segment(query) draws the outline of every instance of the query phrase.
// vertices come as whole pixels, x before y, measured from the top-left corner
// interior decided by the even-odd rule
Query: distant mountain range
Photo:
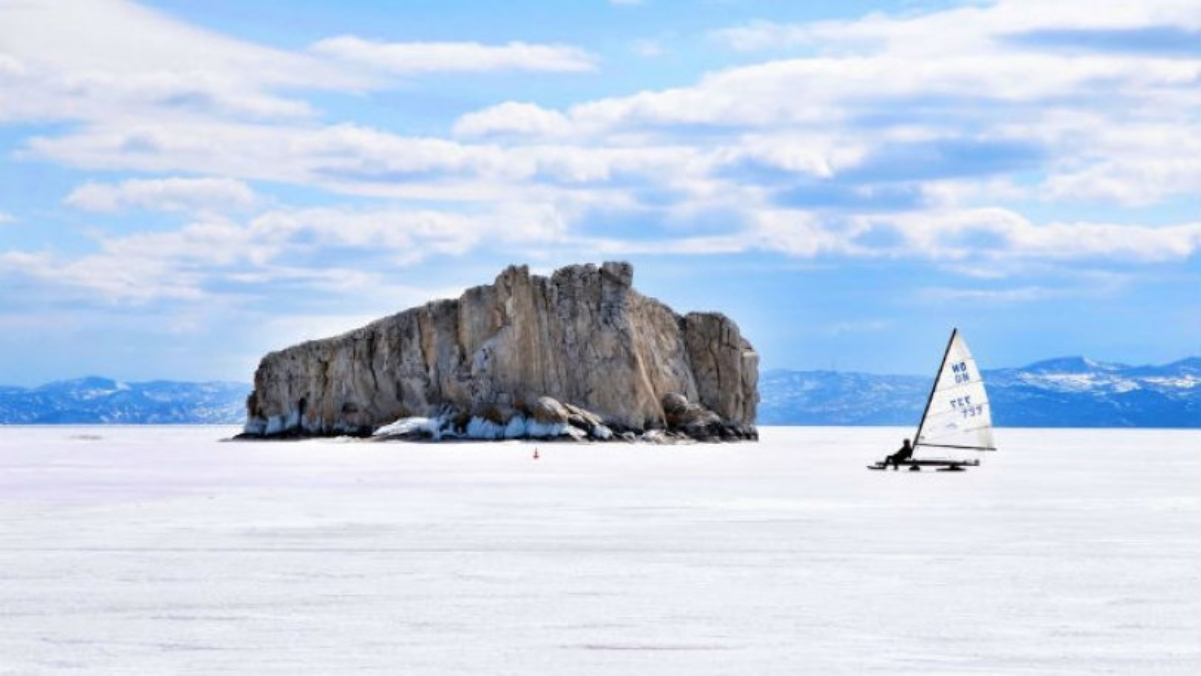
[[[55,382],[34,388],[0,386],[0,424],[91,424],[104,423],[127,424],[214,423],[238,423],[244,420],[246,398],[252,388],[246,384],[226,382],[209,382],[199,383],[166,381],[122,382],[100,377],[87,377],[79,379]]]
[[[1201,428],[1201,358],[1190,358],[1162,366],[1132,366],[1094,361],[1080,357],[1047,360],[1021,368],[1002,369],[982,372],[997,427],[1128,427]],[[759,425],[914,425],[919,421],[932,384],[932,376],[887,376],[825,371],[774,371],[765,372],[760,379]]]
[[[1162,366],[1129,366],[1073,357],[1038,362],[1025,367],[983,372],[996,425],[1016,427],[1130,427],[1201,428],[1201,358],[1190,358]],[[0,424],[92,424],[243,423],[246,397],[252,389],[248,384],[225,382],[199,383],[160,381],[126,383],[95,376],[29,388],[0,386]],[[921,376],[891,376],[843,372],[772,370],[760,377],[759,425],[917,425],[933,379]]]

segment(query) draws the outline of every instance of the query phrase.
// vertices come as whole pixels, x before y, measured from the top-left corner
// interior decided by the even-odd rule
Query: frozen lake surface
[[[424,444],[311,441],[292,443],[219,443],[233,428],[193,427],[0,427],[0,674],[753,674],[1201,674],[1201,431],[999,430],[997,452],[967,474],[868,472],[864,465],[895,449],[906,430],[879,428],[764,428],[760,444],[675,446],[537,444],[542,459],[532,460],[533,443]]]

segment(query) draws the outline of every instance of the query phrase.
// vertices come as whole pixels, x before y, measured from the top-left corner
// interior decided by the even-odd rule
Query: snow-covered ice
[[[280,442],[217,443],[237,429],[204,427],[0,427],[0,674],[768,674],[1201,674],[1201,431],[998,430],[1000,451],[966,474],[869,472],[863,466],[893,450],[910,430],[879,428],[763,428],[759,444],[657,446],[646,444]]]

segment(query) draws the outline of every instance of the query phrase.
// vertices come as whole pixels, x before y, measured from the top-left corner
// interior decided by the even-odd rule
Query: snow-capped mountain
[[[245,384],[225,382],[192,383],[167,381],[123,382],[94,376],[50,383],[36,388],[0,386],[0,424],[31,424],[60,423],[92,424],[99,423],[137,424],[192,423],[240,423],[245,417],[245,400],[251,388]]]
[[[1201,358],[1190,358],[1162,366],[1131,366],[1093,361],[1079,356],[1038,362],[1022,368],[987,371],[983,373],[992,406],[994,421],[998,426],[1049,427],[1150,427],[1201,428]],[[915,425],[922,414],[932,379],[920,376],[888,376],[820,371],[768,371],[760,380],[759,424],[770,425]]]
[[[1042,361],[1022,368],[984,371],[995,423],[1000,426],[1201,428],[1201,358],[1195,357],[1160,366],[1129,366],[1073,357]],[[89,377],[30,388],[0,386],[0,424],[95,423],[244,423],[245,399],[251,388],[248,384],[225,382],[200,383],[160,381],[126,383],[99,377]],[[862,374],[849,372],[776,370],[763,373],[760,380],[759,425],[916,425],[932,384],[930,377]]]

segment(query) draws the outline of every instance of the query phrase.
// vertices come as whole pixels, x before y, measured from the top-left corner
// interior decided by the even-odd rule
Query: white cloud
[[[575,106],[567,112],[579,134],[642,125],[708,125],[787,128],[804,125],[842,125],[859,107],[885,104],[886,100],[919,97],[981,96],[1017,104],[1051,98],[1096,95],[1099,82],[1121,82],[1110,90],[1136,101],[1141,95],[1156,100],[1159,87],[1188,87],[1201,73],[1201,64],[1170,58],[1128,58],[1116,56],[1071,57],[1055,54],[995,54],[991,53],[919,62],[894,54],[837,58],[822,57],[784,60],[731,69],[707,75],[695,86],[640,93],[627,97],[606,99]]]
[[[271,48],[199,28],[126,0],[90,0],[86,2],[29,1],[0,3],[0,120],[66,120],[107,121],[117,124],[173,118],[222,117],[266,120],[313,117],[318,113],[300,92],[307,90],[358,92],[392,86],[387,74],[513,70],[576,72],[594,69],[594,57],[577,47],[514,42],[498,45],[464,42],[385,43],[346,36],[319,41],[307,52]]]
[[[556,111],[544,109],[535,104],[510,101],[462,116],[454,123],[453,131],[456,136],[478,137],[496,133],[541,136],[558,136],[571,132],[571,126],[566,116]]]
[[[987,260],[1009,258],[1031,258],[1053,260],[1110,259],[1152,262],[1187,259],[1201,251],[1201,221],[1158,227],[1088,222],[1054,222],[1036,225],[1015,211],[993,207],[973,209],[928,210],[906,213],[854,218],[854,238],[859,239],[882,229],[899,235],[904,243],[885,253],[916,255],[934,258]]]
[[[475,42],[416,42],[392,43],[367,40],[353,36],[341,36],[322,40],[310,48],[316,53],[394,74],[442,72],[486,72],[506,70],[559,72],[575,72],[592,70],[595,66],[593,57],[579,48],[566,45],[551,45],[511,42],[501,45],[488,45]]]
[[[4,212],[0,212],[0,225],[9,224],[15,222],[15,218],[10,214]]]
[[[717,160],[721,166],[734,166],[748,162],[794,174],[825,178],[832,178],[838,171],[858,165],[868,152],[867,144],[847,139],[795,132],[788,133],[746,134],[740,137],[737,146],[720,149]]]
[[[209,287],[217,281],[267,289],[278,283],[306,286],[322,293],[379,291],[382,271],[416,263],[435,255],[462,255],[484,245],[492,247],[552,244],[565,238],[567,226],[555,208],[538,204],[508,204],[475,215],[432,210],[322,208],[268,211],[241,222],[209,214],[176,230],[145,232],[99,239],[97,251],[75,259],[46,253],[10,251],[0,255],[0,273],[35,278],[50,286],[87,292],[106,302],[138,304],[160,299],[199,300],[210,297]],[[330,250],[355,250],[361,262],[354,267],[337,267],[322,260]],[[294,261],[315,258],[323,261],[320,265],[298,264]],[[376,268],[359,267],[374,259]]]
[[[459,201],[546,199],[570,185],[573,201],[589,183],[597,198],[624,199],[602,184],[616,176],[639,176],[651,190],[738,192],[756,188],[736,172],[745,164],[835,182],[893,143],[923,144],[963,138],[962,122],[937,115],[857,127],[852,121],[858,115],[906,115],[904,106],[921,97],[972,97],[986,92],[991,103],[971,112],[972,138],[1037,144],[1047,150],[1045,184],[1021,189],[1046,200],[1102,199],[1140,205],[1190,189],[1198,175],[1192,138],[1201,138],[1194,81],[1201,73],[1197,60],[1121,55],[1072,55],[999,49],[996,31],[1054,25],[1068,11],[1055,4],[1043,24],[1003,4],[896,18],[873,16],[860,21],[801,25],[807,37],[827,47],[820,54],[709,73],[695,85],[586,102],[561,111],[526,102],[506,102],[462,116],[452,127],[456,138],[489,142],[464,143],[437,137],[408,137],[351,124],[322,126],[229,120],[197,115],[139,116],[133,125],[114,102],[112,116],[72,130],[30,140],[24,155],[89,168],[174,173],[204,170],[236,179],[282,181],[354,194]],[[413,68],[465,67],[491,54],[500,63],[533,65],[559,47],[524,44],[523,49],[467,43],[432,43],[441,46],[412,61]],[[978,203],[1003,196],[1004,180],[968,173],[962,182],[945,176],[924,181],[921,189],[932,201],[967,200]],[[260,115],[304,115],[306,101],[279,98],[260,82],[261,98],[240,95],[237,86],[207,101],[218,110],[237,108]],[[350,37],[323,42],[323,49],[406,60],[424,43],[373,43]],[[174,97],[170,76],[155,90],[155,72],[135,73],[130,87],[153,102]],[[165,21],[184,43],[197,34],[224,42],[128,4],[103,0],[146,20]],[[915,40],[919,32],[945,28],[950,16],[966,24],[953,40]],[[285,82],[298,66],[287,59],[313,56],[271,52],[268,57],[290,65],[269,69]],[[239,42],[215,62],[243,66]],[[687,131],[694,125],[734,130],[709,137]],[[1019,112],[992,112],[995,99],[1009,99]],[[913,58],[912,40],[941,54]],[[71,112],[72,100],[49,98],[43,104]],[[85,77],[76,83],[81,91],[108,91]],[[1137,17],[1157,16],[1153,5],[1140,5]],[[104,57],[100,63],[125,64],[125,58]],[[250,44],[243,58],[252,59],[260,48]],[[98,99],[90,94],[82,100],[94,107]],[[1137,125],[1116,117],[1138,117]]]
[[[0,254],[0,275],[11,275],[34,279],[49,289],[60,289],[73,294],[76,299],[104,304],[115,302],[140,303],[153,299],[198,300],[203,296],[198,287],[196,274],[174,270],[163,261],[157,261],[152,258],[127,259],[110,255],[93,255],[74,260],[45,253],[11,251]]]
[[[1077,201],[1105,201],[1130,205],[1151,205],[1169,196],[1195,194],[1201,184],[1201,120],[1184,116],[1173,121],[1165,112],[1158,120],[1132,120],[1117,124],[1093,118],[1076,119],[1074,133],[1087,138],[1087,145],[1081,143],[1082,160],[1063,162],[1048,178],[1043,188],[1043,195],[1050,200]]]
[[[314,128],[195,120],[174,120],[152,124],[94,125],[67,134],[32,138],[24,157],[42,158],[91,169],[128,169],[147,172],[188,172],[199,166],[215,174],[251,180],[269,180],[333,188],[353,184],[389,183],[427,186],[446,174],[525,175],[533,168],[514,166],[497,147],[464,144],[432,137],[407,137],[349,124]]]
[[[656,251],[683,254],[773,251],[800,258],[816,258],[830,255],[860,257],[918,258],[951,261],[960,266],[958,274],[985,279],[992,267],[1003,263],[1011,267],[1024,261],[1066,262],[1096,260],[1121,260],[1146,263],[1184,260],[1201,253],[1201,221],[1158,227],[1087,222],[1056,222],[1037,224],[1014,212],[999,208],[922,210],[904,213],[854,217],[835,223],[807,211],[781,209],[756,211],[750,225],[735,234],[716,237],[684,237],[669,242],[655,241],[626,243],[597,241],[605,252],[628,253],[650,253]],[[893,235],[875,243],[872,237],[884,231]]]
[[[755,248],[742,234],[732,235],[704,236],[682,236],[642,240],[630,240],[601,237],[575,237],[561,243],[559,250],[568,252],[585,251],[590,255],[611,256],[647,255],[654,256],[672,255],[691,256],[701,256],[744,253]]]
[[[816,48],[827,53],[844,53],[849,50],[876,49],[913,54],[992,50],[994,40],[1023,32],[1058,30],[1077,30],[1135,29],[1170,25],[1193,29],[1201,28],[1201,19],[1192,0],[1153,0],[1137,3],[1108,0],[1085,2],[1078,0],[1042,0],[1034,12],[1024,0],[995,0],[898,17],[876,12],[860,19],[791,24],[757,21],[741,26],[714,31],[713,36],[730,47],[742,51],[800,48]]]
[[[767,251],[802,258],[833,256],[917,257],[956,262],[971,269],[988,269],[1023,261],[1061,262],[1116,259],[1147,262],[1182,260],[1201,252],[1201,222],[1157,227],[1086,223],[1033,224],[1016,213],[1001,209],[952,210],[853,218],[848,222],[830,222],[814,214],[797,210],[759,210],[750,223],[727,234],[695,235],[684,232],[637,240],[574,235],[569,214],[551,204],[511,204],[474,214],[398,209],[363,210],[324,208],[267,211],[244,222],[209,215],[173,231],[145,232],[102,239],[96,252],[76,259],[44,252],[9,251],[0,255],[0,273],[37,279],[41,283],[105,303],[142,304],[158,300],[201,301],[214,295],[214,285],[224,286],[223,295],[269,294],[281,284],[291,289],[302,286],[320,294],[378,292],[386,274],[436,255],[461,256],[480,250],[520,252],[522,257],[577,255],[580,250],[596,255],[707,255]],[[315,266],[305,261],[327,260],[330,251],[355,252],[353,268],[327,262]],[[873,235],[884,230],[896,235],[873,244]],[[971,241],[986,236],[987,244]]]
[[[793,210],[765,210],[757,213],[752,233],[756,248],[786,253],[793,256],[811,258],[827,254],[852,255],[865,253],[854,244],[853,233],[827,225],[814,214]]]
[[[875,15],[855,21],[784,26],[756,24],[719,37],[743,48],[796,49],[785,58],[712,72],[690,85],[598,99],[558,110],[532,101],[498,103],[459,117],[448,135],[409,136],[360,124],[320,124],[298,89],[321,87],[349,90],[382,86],[389,76],[439,71],[580,70],[594,67],[592,55],[563,45],[373,42],[354,37],[332,38],[301,54],[272,50],[199,31],[127,3],[99,0],[115,14],[92,18],[116,52],[87,61],[92,37],[79,47],[55,32],[43,54],[26,38],[0,64],[0,115],[84,121],[28,140],[18,159],[46,160],[81,168],[181,175],[202,171],[224,179],[161,178],[83,185],[67,198],[70,205],[89,210],[151,209],[198,212],[213,204],[259,208],[246,181],[270,181],[393,201],[362,208],[276,209],[235,221],[209,214],[172,232],[142,233],[102,241],[96,253],[79,259],[9,256],[5,265],[124,302],[156,297],[204,297],[218,271],[236,285],[307,284],[354,290],[380,281],[378,273],[302,263],[326,250],[351,250],[405,265],[436,254],[459,256],[491,246],[529,252],[674,253],[688,256],[765,250],[797,257],[918,257],[955,262],[963,270],[990,261],[1177,260],[1197,255],[1201,240],[1196,223],[1157,227],[1103,223],[1034,222],[1010,204],[1040,200],[1145,206],[1195,191],[1201,177],[1201,59],[1137,53],[1072,53],[1011,46],[1008,34],[1077,25],[1124,28],[1187,21],[1176,2],[1141,3],[1103,12],[1058,0],[1036,13],[1004,1],[899,17]],[[580,233],[606,214],[647,216],[646,237],[595,237]],[[158,28],[180,45],[180,54],[158,56],[166,43],[156,37],[144,53],[133,35]],[[716,213],[733,225],[717,234],[698,225]],[[39,5],[38,31],[59,10]],[[1004,155],[1012,146],[1030,157],[1007,165]],[[872,203],[880,195],[901,195],[895,204]],[[0,19],[21,17],[4,5]],[[0,38],[15,31],[0,20]]]
[[[6,51],[13,57],[62,71],[83,70],[106,73],[241,73],[257,82],[294,86],[344,85],[346,75],[308,56],[265,47],[201,29],[125,0],[88,0],[84,2],[58,2],[31,0],[5,3],[0,8],[0,29]]]
[[[495,139],[499,144],[558,144],[559,153],[571,153],[564,141],[591,146],[689,146],[730,189],[757,177],[735,175],[741,166],[775,170],[782,176],[818,178],[832,185],[899,147],[910,150],[912,167],[908,180],[900,160],[894,160],[892,182],[907,182],[933,206],[982,206],[1020,199],[1146,207],[1175,196],[1191,196],[1201,184],[1201,59],[1189,55],[1131,50],[1067,51],[1015,43],[1016,34],[1088,29],[1126,31],[1167,26],[1196,31],[1201,21],[1194,2],[1096,3],[1054,0],[1033,13],[1024,2],[992,2],[898,17],[876,14],[858,20],[790,25],[757,23],[717,33],[719,38],[741,48],[801,49],[802,55],[709,73],[694,84],[596,100],[558,110],[531,103],[506,102],[461,116],[454,129],[462,137]],[[695,160],[661,173],[664,182],[697,172]],[[988,165],[993,147],[1000,153],[1014,147],[1027,156]],[[963,166],[929,166],[946,153]]]
[[[116,212],[132,208],[138,208],[157,211],[224,211],[230,209],[244,209],[253,205],[257,198],[252,189],[241,181],[225,178],[168,178],[164,179],[133,179],[114,184],[88,182],[77,188],[66,198],[66,203],[73,207],[90,211]]]
[[[0,119],[121,119],[202,113],[264,117],[311,115],[307,101],[273,93],[277,88],[360,89],[372,83],[362,75],[329,65],[313,56],[269,48],[200,29],[124,0],[91,0],[87,2],[45,2],[35,1],[0,3],[0,43],[6,52],[0,62]]]
[[[78,167],[147,172],[186,172],[199,165],[216,174],[248,180],[282,181],[351,194],[458,202],[542,200],[555,193],[576,192],[587,184],[640,176],[658,182],[702,178],[714,161],[688,146],[591,147],[560,142],[508,147],[491,143],[466,143],[433,137],[407,137],[349,124],[316,128],[182,121],[154,125],[113,127],[95,125],[62,135],[32,138],[20,158],[48,159]]]

